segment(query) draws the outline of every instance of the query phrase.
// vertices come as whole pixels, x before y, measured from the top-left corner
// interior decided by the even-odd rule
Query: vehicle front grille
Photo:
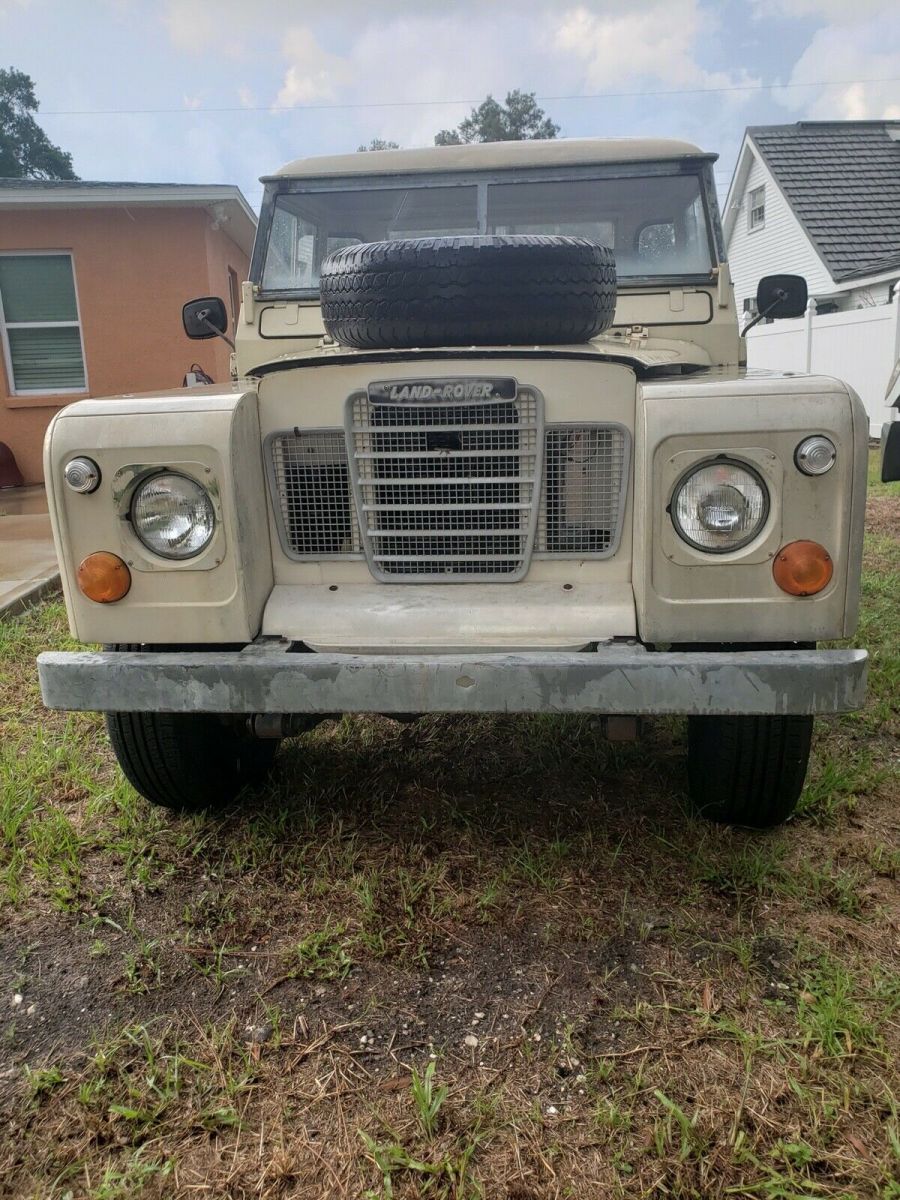
[[[364,546],[374,577],[387,580],[446,581],[456,578],[514,580],[527,572],[535,535],[541,464],[542,401],[537,393],[521,388],[513,399],[438,402],[422,405],[378,400],[360,392],[349,401],[348,439],[351,475],[356,492]]]
[[[597,559],[615,555],[621,538],[630,468],[631,434],[619,424],[549,424],[542,430],[541,396],[522,389],[514,399],[418,404],[380,402],[357,393],[350,400],[347,430],[292,430],[269,435],[267,458],[273,506],[281,544],[288,557],[298,560],[367,557],[375,578],[421,582],[466,579],[513,581],[526,573],[531,557]]]
[[[269,468],[273,484],[273,501],[282,545],[290,557],[299,559],[341,555],[360,556],[361,546],[352,498],[344,430],[296,431],[275,434],[270,440]]]
[[[627,429],[618,425],[573,425],[549,425],[546,430],[543,490],[536,550],[548,556],[607,557],[617,550],[623,520],[629,467],[630,437]]]

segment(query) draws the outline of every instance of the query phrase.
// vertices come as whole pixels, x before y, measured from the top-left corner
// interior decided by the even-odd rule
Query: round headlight
[[[684,475],[676,486],[670,509],[675,528],[684,541],[695,548],[710,553],[725,553],[739,549],[754,539],[764,526],[769,510],[769,496],[763,480],[754,469],[745,464],[720,459],[700,464]]]
[[[131,506],[131,520],[136,535],[147,548],[161,557],[180,560],[196,556],[206,548],[214,534],[215,518],[212,502],[206,490],[196,481],[180,474],[167,473],[154,476],[144,481],[135,491]]]
[[[799,470],[805,474],[814,476],[826,474],[833,467],[836,457],[836,450],[832,440],[819,434],[805,439],[797,446],[795,453],[795,463]]]

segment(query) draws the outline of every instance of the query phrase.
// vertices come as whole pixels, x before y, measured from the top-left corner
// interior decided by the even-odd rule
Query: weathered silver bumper
[[[810,650],[727,652],[649,652],[640,645],[603,645],[596,651],[568,653],[361,655],[291,652],[279,645],[260,643],[235,652],[118,652],[44,653],[37,659],[44,703],[50,708],[101,711],[256,713],[582,712],[604,714],[816,714],[842,712],[862,706],[865,694],[867,653],[860,650]]]

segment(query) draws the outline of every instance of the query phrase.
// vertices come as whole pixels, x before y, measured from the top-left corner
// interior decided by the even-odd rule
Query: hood
[[[646,337],[630,333],[601,335],[590,342],[581,344],[515,347],[504,346],[448,347],[400,349],[358,350],[323,340],[308,350],[291,352],[271,359],[252,368],[246,374],[254,378],[289,369],[315,366],[325,361],[400,362],[412,359],[554,357],[597,359],[617,362],[634,367],[642,374],[653,370],[680,366],[697,369],[712,366],[712,361],[707,351],[695,343],[683,340]]]

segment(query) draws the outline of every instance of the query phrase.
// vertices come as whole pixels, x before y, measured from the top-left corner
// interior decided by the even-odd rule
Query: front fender
[[[212,386],[161,394],[81,401],[61,410],[49,427],[44,446],[45,473],[51,519],[72,635],[84,642],[197,643],[248,642],[259,632],[264,606],[273,584],[256,392]],[[139,480],[159,469],[180,470],[206,486],[217,514],[216,532],[208,548],[195,558],[179,563],[150,554],[135,536],[129,518],[129,495]],[[77,587],[77,566],[90,552],[110,551],[126,561],[133,579],[127,596],[114,604],[100,604],[86,598]],[[75,455],[87,455],[99,465],[102,480],[96,491],[86,495],[69,490],[62,477],[65,465]]]

